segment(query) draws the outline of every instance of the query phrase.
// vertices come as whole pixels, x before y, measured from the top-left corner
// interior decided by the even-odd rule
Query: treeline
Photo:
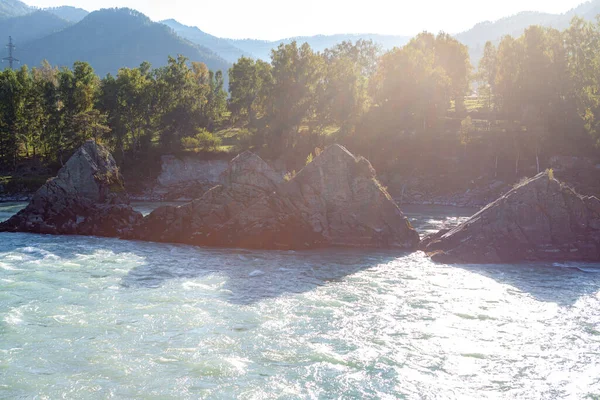
[[[29,69],[25,66],[16,71],[7,69],[0,73],[0,163],[6,168],[14,166],[23,158],[38,157],[49,163],[63,163],[66,157],[88,139],[99,140],[109,145],[122,162],[127,155],[134,157],[158,147],[165,152],[177,150],[180,146],[183,138],[196,136],[214,128],[220,123],[227,110],[227,99],[222,72],[212,73],[201,63],[188,64],[186,58],[170,59],[167,66],[154,70],[147,62],[134,69],[122,68],[116,77],[109,75],[100,80],[88,63],[76,62],[72,69],[64,68],[59,70],[44,62],[41,68]]]
[[[523,160],[532,161],[537,172],[547,167],[551,155],[596,155],[600,138],[600,25],[576,18],[566,31],[532,26],[519,38],[505,36],[497,46],[490,42],[486,44],[484,57],[475,71],[470,63],[467,48],[448,35],[420,34],[403,47],[380,55],[372,43],[343,44],[317,55],[308,46],[284,45],[273,52],[271,64],[242,58],[230,71],[231,111],[266,137],[264,143],[280,152],[308,141],[307,150],[335,140],[370,158],[384,170],[401,170],[408,175],[413,170],[445,171],[449,165],[445,160],[462,160],[463,173],[480,174],[479,168],[497,176],[500,169],[518,178],[526,173]]]
[[[120,160],[139,159],[151,152],[162,154],[186,149],[214,150],[220,145],[219,131],[227,126],[237,133],[235,144],[240,148],[251,147],[269,157],[283,159],[288,168],[300,167],[309,153],[334,141],[343,143],[357,153],[366,155],[382,170],[445,170],[444,159],[462,160],[466,172],[482,167],[497,175],[500,168],[518,177],[522,172],[524,160],[534,160],[536,169],[544,168],[550,154],[587,155],[593,153],[600,134],[600,26],[576,18],[566,31],[531,26],[520,38],[505,37],[497,46],[489,42],[477,71],[471,66],[467,48],[449,35],[422,33],[404,46],[383,54],[372,41],[346,42],[318,54],[306,44],[291,43],[272,50],[271,63],[242,57],[229,70],[229,98],[225,91],[222,72],[209,72],[203,63],[188,63],[185,58],[171,59],[166,67],[154,69],[146,63],[134,69],[124,68],[114,77],[98,78],[88,64],[76,63],[72,69],[57,69],[45,64],[40,68],[3,71],[0,75],[0,162],[8,169],[21,159],[34,157],[57,163],[89,137],[108,143]]]
[[[399,134],[401,130],[413,130],[423,134],[430,134],[437,124],[437,120],[446,116],[451,100],[456,110],[464,111],[464,98],[468,94],[471,69],[467,48],[447,34],[433,35],[424,32],[401,49],[396,49],[381,56],[378,48],[371,42],[343,43],[322,53],[316,53],[306,44],[300,47],[295,43],[284,45],[273,51],[271,64],[242,57],[230,70],[230,108],[235,120],[241,120],[261,135],[260,139],[271,148],[282,153],[309,140],[311,148],[334,133],[336,140],[349,140],[357,135],[363,136],[358,141],[371,142],[375,134],[383,129],[393,129]],[[362,126],[376,116],[377,126]]]
[[[489,111],[490,135],[498,152],[504,147],[512,146],[515,157],[515,167],[518,172],[520,155],[527,151],[535,156],[537,170],[540,171],[540,154],[589,154],[600,142],[600,25],[587,22],[576,17],[568,29],[564,31],[536,26],[529,27],[520,38],[504,37],[497,47],[490,43],[486,44],[483,58],[480,63],[477,78],[479,84],[481,97],[485,99],[485,108]],[[504,130],[511,134],[506,136],[498,127],[502,125],[509,127]]]

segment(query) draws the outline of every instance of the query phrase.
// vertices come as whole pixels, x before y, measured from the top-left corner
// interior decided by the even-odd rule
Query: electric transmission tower
[[[2,61],[7,61],[9,62],[9,66],[12,70],[15,62],[19,62],[21,61],[15,58],[14,59],[13,52],[16,47],[13,43],[12,38],[12,36],[9,36],[9,42],[7,46],[8,50],[9,56],[2,59]]]

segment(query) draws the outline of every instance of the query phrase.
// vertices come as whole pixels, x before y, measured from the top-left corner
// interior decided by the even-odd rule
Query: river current
[[[25,234],[0,234],[0,398],[13,399],[198,398],[231,399],[426,399],[503,398],[526,399],[600,398],[600,264],[449,265],[432,264],[422,253],[343,250],[299,252],[272,252],[194,248],[189,246],[135,242],[89,237],[59,237]],[[460,222],[473,211],[442,207],[408,207],[404,209],[422,233]],[[0,204],[0,218],[7,218],[24,204]],[[155,205],[137,205],[145,213]]]

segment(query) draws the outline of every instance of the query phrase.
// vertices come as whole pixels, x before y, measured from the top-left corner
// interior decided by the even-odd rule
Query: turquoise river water
[[[600,398],[600,265],[587,264],[467,265],[450,266],[431,263],[422,253],[340,250],[300,252],[269,252],[194,248],[189,246],[135,242],[89,237],[59,237],[25,234],[0,234],[0,398],[13,399],[171,399],[447,399],[481,398],[558,399]],[[472,211],[440,207],[406,207],[407,213],[422,232],[434,231],[444,224],[457,224]],[[0,219],[9,217],[24,204],[0,204]],[[146,213],[156,205],[135,205]]]

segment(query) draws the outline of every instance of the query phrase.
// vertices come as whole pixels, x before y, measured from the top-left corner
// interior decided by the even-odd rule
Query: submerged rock
[[[570,188],[554,179],[551,173],[545,172],[519,185],[462,224],[451,230],[445,230],[427,238],[421,243],[421,249],[432,255],[434,261],[450,263],[507,263],[523,261],[600,261],[600,200],[595,197],[585,197],[578,194]]]
[[[230,168],[223,174],[223,185],[213,188],[198,200],[180,207],[163,207],[150,214],[134,232],[133,237],[140,239],[217,246],[274,249],[300,249],[329,246],[415,248],[419,241],[419,236],[383,187],[377,181],[375,171],[365,158],[357,158],[338,144],[328,148],[288,182],[283,182],[280,176],[259,157],[247,151],[232,161]]]
[[[80,148],[75,153],[61,169],[56,177],[50,180],[37,191],[26,208],[5,222],[0,224],[0,231],[41,233],[52,234],[73,234],[107,236],[118,236],[123,234],[142,219],[142,215],[131,208],[126,195],[122,178],[111,154],[102,146],[92,141],[88,141]]]

